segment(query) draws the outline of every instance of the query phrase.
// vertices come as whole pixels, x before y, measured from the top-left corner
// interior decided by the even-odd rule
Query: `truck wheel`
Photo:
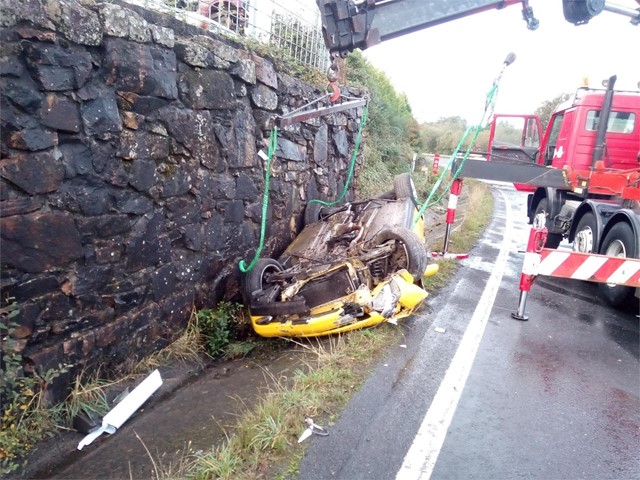
[[[377,245],[381,245],[391,240],[395,241],[396,247],[389,260],[389,270],[394,272],[404,268],[412,275],[415,280],[421,279],[426,269],[428,259],[426,250],[424,245],[417,235],[413,232],[403,227],[396,227],[382,230],[375,238],[373,242]]]
[[[410,173],[404,173],[394,177],[394,190],[396,199],[412,198],[410,199],[417,205],[417,192],[412,177]]]
[[[596,222],[593,213],[587,211],[581,218],[576,229],[573,246],[574,251],[585,253],[596,253],[598,243]]]
[[[636,246],[637,241],[634,236],[631,226],[624,222],[620,222],[612,227],[605,237],[600,250],[600,253],[608,256],[637,258]],[[621,306],[633,296],[635,288],[617,285],[600,283],[599,287],[607,303],[612,306]]]
[[[279,262],[270,258],[260,258],[251,270],[245,274],[244,283],[244,296],[246,305],[251,305],[251,300],[253,296],[254,292],[264,290],[271,286],[269,277],[274,273],[280,272],[284,269]]]
[[[550,213],[548,205],[548,200],[544,197],[538,204],[535,211],[534,218],[540,213],[544,213],[546,218],[546,225],[549,229],[550,221]],[[562,240],[562,235],[555,233],[548,233],[546,241],[544,247],[549,248],[556,249],[559,245]]]

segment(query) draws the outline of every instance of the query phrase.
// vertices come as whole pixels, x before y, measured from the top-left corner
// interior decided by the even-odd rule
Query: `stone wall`
[[[20,310],[14,335],[30,368],[50,368],[62,363],[73,366],[57,385],[64,386],[81,367],[98,365],[113,371],[168,343],[185,325],[193,307],[214,306],[218,300],[235,298],[239,290],[238,260],[251,259],[258,243],[265,162],[256,153],[266,149],[272,115],[292,110],[323,93],[275,69],[271,60],[258,57],[235,44],[169,18],[121,3],[97,3],[92,0],[0,0],[1,145],[0,176],[1,285],[3,300],[13,297]],[[273,162],[265,256],[278,255],[300,228],[302,211],[308,198],[334,199],[343,188],[359,112],[349,111],[289,127],[280,132],[277,155]]]

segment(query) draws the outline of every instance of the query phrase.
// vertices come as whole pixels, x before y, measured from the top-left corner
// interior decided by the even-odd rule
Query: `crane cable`
[[[259,244],[252,260],[248,265],[243,258],[239,263],[239,268],[242,273],[246,273],[252,270],[257,262],[262,252],[264,245],[269,195],[269,189],[272,157],[277,149],[277,127],[274,127],[270,133],[269,145],[265,170],[265,186],[263,194],[261,223]],[[315,199],[310,200],[309,203],[315,202],[325,206],[332,206],[340,202],[345,197],[352,180],[361,140],[362,131],[366,122],[368,109],[365,104],[362,117],[357,134],[349,172],[345,185],[341,194],[334,202],[326,202],[321,200]]]

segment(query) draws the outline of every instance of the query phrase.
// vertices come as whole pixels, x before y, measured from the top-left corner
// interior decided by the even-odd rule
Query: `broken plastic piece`
[[[103,418],[101,427],[85,436],[78,446],[79,451],[85,446],[90,444],[103,433],[107,433],[112,434],[125,423],[142,404],[148,400],[151,396],[162,384],[162,380],[159,371],[155,370],[129,394],[112,409]]]
[[[304,422],[307,428],[299,438],[298,443],[302,442],[308,438],[313,434],[324,436],[328,436],[329,434],[327,430],[322,427],[315,424],[312,418],[307,417]]]

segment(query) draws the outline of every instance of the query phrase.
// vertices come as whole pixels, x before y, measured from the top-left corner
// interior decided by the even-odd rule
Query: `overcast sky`
[[[475,15],[388,41],[366,50],[365,55],[373,65],[385,72],[398,90],[407,94],[414,114],[419,122],[434,121],[441,117],[460,116],[475,125],[482,117],[485,97],[509,52],[514,52],[518,58],[503,74],[496,106],[496,113],[532,113],[544,100],[550,100],[562,93],[573,93],[586,76],[593,88],[601,88],[601,80],[617,74],[617,88],[637,91],[640,80],[640,26],[633,26],[628,17],[604,11],[586,25],[576,26],[564,21],[561,0],[531,0],[530,4],[541,25],[536,31],[529,31],[522,17],[519,5]],[[639,8],[635,0],[615,0],[616,5]]]

